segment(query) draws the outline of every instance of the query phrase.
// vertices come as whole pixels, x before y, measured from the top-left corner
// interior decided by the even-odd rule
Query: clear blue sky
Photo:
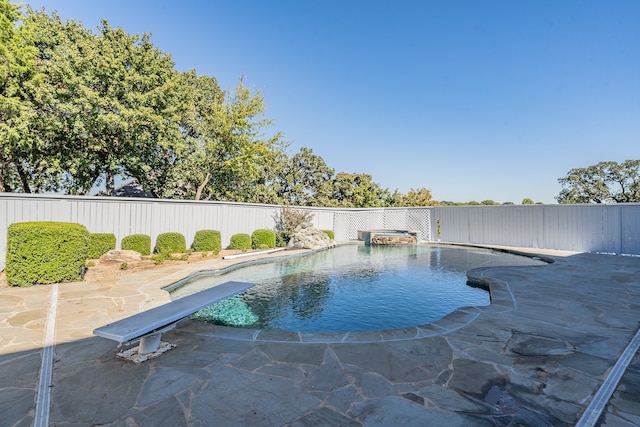
[[[337,171],[369,173],[380,186],[406,193],[410,188],[428,187],[436,200],[519,202],[525,197],[551,204],[561,188],[557,181],[573,168],[584,167],[606,160],[640,159],[640,1],[636,0],[456,0],[320,0],[207,0],[203,1],[125,0],[24,0],[36,9],[57,10],[63,19],[76,19],[94,31],[103,18],[131,33],[151,33],[154,45],[171,54],[178,70],[195,70],[216,77],[223,88],[232,89],[242,75],[249,86],[262,92],[268,105],[267,116],[275,120],[274,130],[283,131],[293,154],[302,146],[310,147]]]

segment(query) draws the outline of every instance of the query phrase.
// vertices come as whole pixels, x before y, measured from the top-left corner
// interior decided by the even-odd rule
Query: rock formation
[[[140,253],[130,250],[111,250],[98,259],[102,262],[126,262],[141,261],[142,257]]]
[[[287,246],[290,249],[320,249],[332,246],[334,243],[324,232],[313,227],[312,223],[306,222],[297,226]]]

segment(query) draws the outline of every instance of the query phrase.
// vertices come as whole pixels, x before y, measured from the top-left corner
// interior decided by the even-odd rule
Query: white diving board
[[[94,335],[113,340],[120,344],[141,341],[138,347],[118,353],[119,357],[139,363],[149,358],[154,357],[176,346],[175,345],[161,342],[162,333],[173,328],[177,322],[206,307],[240,293],[256,285],[255,284],[242,282],[230,281],[222,284],[134,315],[93,330]]]

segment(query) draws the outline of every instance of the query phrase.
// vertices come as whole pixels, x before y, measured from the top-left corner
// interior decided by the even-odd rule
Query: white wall
[[[355,239],[359,229],[403,229],[420,230],[423,240],[437,240],[437,220],[440,220],[441,240],[461,243],[494,244],[509,246],[640,255],[640,204],[619,204],[615,205],[530,205],[354,209],[305,208],[314,214],[312,221],[317,228],[334,230],[337,240]],[[238,233],[250,234],[257,228],[273,229],[279,206],[221,202],[73,196],[0,193],[0,269],[4,268],[6,249],[6,231],[9,224],[28,221],[60,221],[81,223],[92,233],[112,233],[116,235],[118,248],[123,237],[139,233],[151,235],[153,245],[158,234],[171,231],[183,233],[189,246],[197,230],[212,229],[221,231],[223,247],[227,246],[231,235]]]

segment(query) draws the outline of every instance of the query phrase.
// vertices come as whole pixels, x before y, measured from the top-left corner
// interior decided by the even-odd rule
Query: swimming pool
[[[197,319],[224,325],[258,329],[272,329],[299,332],[334,331],[363,331],[400,328],[431,323],[464,306],[481,306],[490,304],[489,293],[484,289],[468,285],[466,271],[477,267],[489,266],[542,265],[542,261],[492,250],[440,245],[425,245],[397,247],[376,247],[352,244],[341,246],[306,256],[247,266],[226,273],[196,277],[171,293],[174,300],[229,280],[257,283],[255,287],[233,298],[204,309],[195,315]]]

